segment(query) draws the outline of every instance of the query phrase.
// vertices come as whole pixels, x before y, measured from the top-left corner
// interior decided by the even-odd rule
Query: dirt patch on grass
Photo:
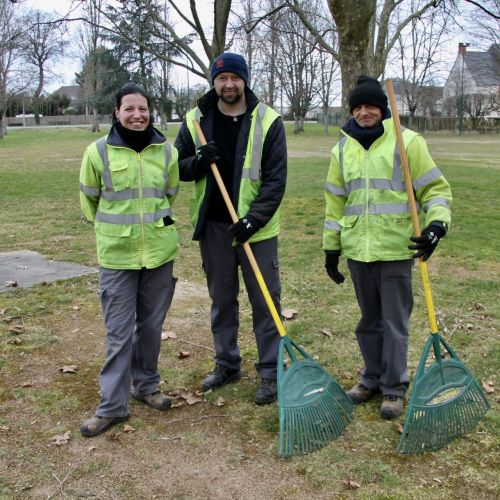
[[[308,480],[296,473],[294,461],[282,461],[277,456],[277,404],[258,409],[250,399],[256,387],[256,378],[248,359],[243,381],[207,396],[206,400],[191,406],[183,404],[166,412],[157,412],[136,401],[131,401],[129,424],[134,431],[125,432],[123,423],[97,438],[86,439],[79,435],[79,425],[83,419],[93,414],[98,400],[97,378],[106,345],[97,299],[84,303],[75,296],[64,308],[67,316],[56,323],[45,317],[26,320],[26,340],[6,350],[3,357],[4,368],[0,372],[1,387],[0,440],[3,450],[0,456],[0,496],[7,498],[92,498],[106,499],[127,498],[307,498]],[[164,341],[160,363],[164,390],[172,393],[180,387],[195,393],[204,374],[212,364],[211,339],[207,331],[209,304],[205,287],[180,281],[165,329],[175,331],[179,339]],[[50,348],[29,349],[34,323],[46,334],[55,337],[56,341]],[[55,445],[55,436],[63,436],[68,430],[71,434],[67,443]],[[62,373],[59,368],[71,364],[77,365],[76,373]],[[177,359],[177,353],[181,348],[191,350],[187,360]],[[241,420],[248,421],[247,429],[241,433]]]

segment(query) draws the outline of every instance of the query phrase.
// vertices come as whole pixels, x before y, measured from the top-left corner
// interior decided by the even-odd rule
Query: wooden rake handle
[[[392,80],[388,79],[385,83],[389,99],[390,107],[392,113],[400,158],[403,168],[403,176],[408,197],[414,231],[416,236],[420,236],[421,234],[416,204],[406,150],[404,144],[399,117]],[[432,334],[437,334],[438,331],[427,266],[426,262],[420,256],[419,263],[428,315],[429,323]]]
[[[262,275],[249,243],[245,242],[243,246],[266,303],[272,316],[279,334],[283,337],[287,335],[277,310]],[[237,223],[239,219],[220,174],[215,162],[212,162],[210,166],[231,217],[233,223]],[[207,143],[198,120],[193,120],[194,125],[198,139],[203,146]]]

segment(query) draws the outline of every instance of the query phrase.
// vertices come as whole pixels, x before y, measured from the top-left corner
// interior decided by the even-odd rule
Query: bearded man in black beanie
[[[447,230],[451,221],[451,191],[449,185],[429,154],[425,140],[418,134],[408,129],[402,130],[416,200],[425,229],[419,237],[414,237],[411,216],[396,139],[396,135],[386,96],[379,82],[368,76],[360,76],[349,94],[349,105],[352,116],[341,129],[343,136],[333,150],[325,188],[326,213],[323,236],[323,248],[326,257],[325,266],[328,274],[335,283],[341,284],[345,278],[338,268],[341,254],[346,257],[361,313],[361,318],[356,328],[356,335],[365,366],[361,371],[359,383],[347,393],[355,404],[364,403],[381,392],[383,397],[380,413],[383,418],[390,419],[401,415],[409,381],[407,372],[408,326],[413,304],[411,273],[414,258],[428,259]]]
[[[245,242],[249,242],[276,308],[280,310],[280,282],[278,256],[279,210],[286,184],[287,166],[286,138],[283,122],[278,113],[258,99],[248,86],[249,74],[247,63],[240,54],[224,52],[215,59],[211,67],[212,89],[199,99],[196,107],[188,112],[175,141],[179,154],[180,180],[193,182],[193,196],[190,206],[190,218],[194,228],[193,239],[199,241],[202,261],[211,300],[211,325],[215,349],[215,368],[202,382],[201,387],[206,392],[240,380],[242,358],[238,344],[239,322],[239,268],[242,273],[252,310],[253,329],[258,351],[258,359],[255,365],[261,381],[253,399],[256,404],[267,404],[277,400],[277,361],[280,337],[243,248]],[[240,220],[234,225],[210,167],[214,160]],[[201,146],[195,132],[193,119],[198,119],[208,143]]]

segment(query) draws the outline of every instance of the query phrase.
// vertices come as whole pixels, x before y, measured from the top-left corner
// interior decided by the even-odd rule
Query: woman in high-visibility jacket
[[[338,271],[339,255],[346,257],[361,313],[361,318],[356,328],[356,335],[365,365],[360,374],[360,382],[347,393],[355,404],[366,402],[380,392],[384,396],[380,412],[382,417],[388,419],[402,415],[404,397],[409,385],[407,372],[408,324],[413,304],[411,274],[413,258],[422,256],[426,261],[435,249],[440,238],[444,236],[450,223],[451,191],[448,183],[430,156],[424,138],[406,128],[403,133],[413,186],[425,228],[419,237],[414,237],[410,212],[396,140],[396,136],[386,97],[378,81],[362,75],[349,95],[349,106],[353,116],[342,128],[343,137],[333,149],[325,188],[326,214],[323,236],[323,246],[326,256],[325,268],[332,280],[338,284],[344,282],[344,276]]]
[[[90,437],[100,434],[115,424],[127,420],[131,380],[134,398],[157,410],[167,410],[172,402],[157,388],[160,380],[157,367],[160,350],[162,326],[173,297],[176,280],[173,276],[173,262],[178,252],[178,240],[171,207],[178,191],[179,176],[177,151],[152,124],[149,97],[141,87],[133,83],[127,83],[118,91],[111,130],[108,135],[91,144],[85,151],[80,174],[80,197],[82,212],[95,228],[99,269],[99,292],[107,334],[107,348],[106,359],[99,378],[101,399],[95,415],[85,420],[80,427],[82,435]]]

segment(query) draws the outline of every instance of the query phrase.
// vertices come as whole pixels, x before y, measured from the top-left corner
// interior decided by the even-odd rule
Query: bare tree
[[[68,44],[68,40],[65,37],[67,30],[66,23],[56,20],[54,15],[49,14],[38,11],[30,11],[24,16],[25,24],[28,28],[23,35],[23,41],[22,54],[27,63],[36,69],[36,86],[33,96],[33,107],[36,125],[40,125],[40,97],[50,71],[50,63],[59,57],[63,56],[64,51]]]
[[[86,114],[88,114],[90,105],[92,98],[99,89],[99,83],[97,75],[98,71],[96,59],[89,56],[92,54],[96,54],[98,49],[102,44],[102,34],[101,11],[103,4],[103,0],[93,0],[84,2],[84,18],[86,21],[80,31],[79,36],[81,51],[81,64],[85,72],[83,89],[86,105]],[[93,117],[92,132],[100,132],[100,118],[97,107],[93,106],[91,110]]]
[[[186,2],[181,0],[167,0],[170,7],[180,17],[182,26],[191,32],[183,36],[178,25],[164,18],[163,11],[159,6],[157,0],[134,0],[134,5],[142,7],[144,14],[152,23],[152,35],[157,39],[174,46],[178,50],[165,52],[157,46],[135,38],[132,29],[133,19],[125,20],[123,14],[123,9],[128,9],[128,2],[121,3],[121,9],[117,9],[112,5],[105,5],[99,0],[85,0],[86,3],[92,4],[106,22],[104,28],[107,32],[123,38],[136,46],[147,51],[156,58],[184,69],[210,82],[210,65],[217,56],[227,48],[226,35],[232,0],[213,0],[213,22],[211,26],[204,17],[200,16],[199,5],[195,0],[189,0],[189,11],[186,10]],[[198,39],[202,46],[203,52],[192,46],[194,38]],[[87,17],[83,19],[88,23],[93,23],[92,19]],[[167,39],[164,34],[169,34]]]
[[[450,19],[449,13],[439,10],[432,9],[423,14],[420,18],[412,19],[409,25],[400,32],[396,46],[397,50],[399,71],[402,76],[401,82],[406,106],[410,116],[409,126],[412,127],[412,120],[421,104],[423,99],[426,87],[434,83],[437,71],[434,69],[440,64],[439,53],[444,43],[448,42]],[[412,0],[409,7],[412,12],[421,8],[422,0]],[[399,12],[398,17],[406,17],[407,13]]]
[[[16,94],[21,92],[29,85],[29,81],[24,80],[21,67],[15,65],[20,57],[21,41],[23,30],[22,22],[19,17],[15,15],[15,11],[9,0],[0,0],[0,139],[2,139],[6,133],[6,127],[4,126],[3,119],[10,101]]]
[[[419,17],[425,12],[442,4],[446,0],[430,0],[423,2],[420,8],[412,12],[405,18],[396,23],[393,17],[395,8],[406,0],[326,0],[337,35],[338,46],[334,47],[326,40],[321,31],[314,23],[314,19],[299,0],[285,0],[322,47],[333,55],[340,65],[342,80],[342,101],[345,114],[348,114],[347,98],[349,91],[355,83],[357,77],[361,74],[366,74],[377,78],[383,73],[388,55],[396,42],[401,30],[413,20]]]

